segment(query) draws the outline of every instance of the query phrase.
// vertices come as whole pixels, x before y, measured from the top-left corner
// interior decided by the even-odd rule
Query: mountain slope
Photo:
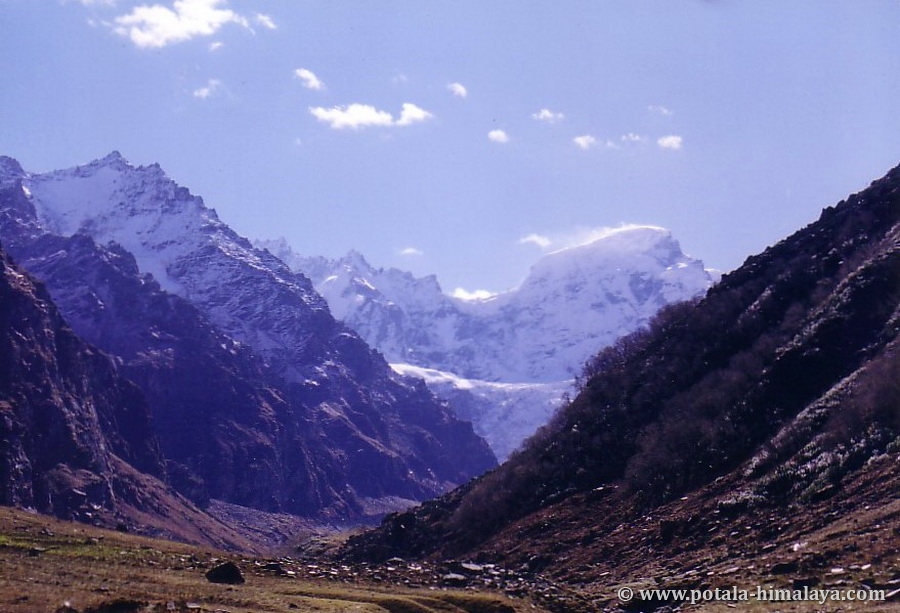
[[[122,377],[108,357],[79,339],[63,320],[44,288],[35,282],[0,249],[0,504],[24,507],[61,517],[110,527],[117,526],[192,542],[253,549],[244,538],[200,511],[161,482],[166,476],[162,457],[152,432],[149,408],[137,386]]]
[[[581,584],[601,585],[611,572],[621,580],[648,567],[687,570],[691,564],[710,566],[709,552],[718,546],[738,569],[767,560],[763,543],[745,530],[764,529],[766,516],[783,545],[811,530],[824,530],[876,509],[887,517],[898,492],[894,464],[900,457],[900,353],[900,167],[864,191],[824,210],[820,219],[729,273],[702,300],[667,308],[646,330],[629,336],[590,360],[582,392],[518,454],[483,478],[414,511],[389,517],[379,530],[353,540],[348,554],[361,557],[471,555],[517,563]],[[846,560],[842,554],[819,555],[803,560],[816,572],[831,559]],[[896,533],[886,532],[885,552],[898,543]],[[560,542],[570,545],[566,555],[558,556]],[[847,547],[864,547],[861,537]]]
[[[150,418],[144,399],[136,387],[117,375],[114,367],[105,356],[82,343],[67,326],[44,290],[22,273],[3,252],[0,256],[0,293],[0,327],[4,346],[0,354],[0,383],[2,387],[3,460],[2,465],[3,503],[34,507],[61,515],[80,512],[90,504],[112,506],[115,497],[111,485],[113,469],[110,457],[113,453],[150,474],[163,475],[163,466],[155,440],[147,435]]]
[[[408,384],[392,373],[385,362],[354,334],[335,321],[306,278],[293,273],[271,255],[254,249],[226,226],[200,200],[172,182],[157,166],[134,168],[117,154],[78,168],[39,175],[27,174],[6,158],[1,230],[21,261],[43,279],[79,333],[120,358],[124,369],[146,392],[157,419],[157,429],[176,484],[200,502],[209,496],[269,510],[345,516],[366,513],[367,500],[427,498],[490,467],[494,461],[485,444],[422,386]]]

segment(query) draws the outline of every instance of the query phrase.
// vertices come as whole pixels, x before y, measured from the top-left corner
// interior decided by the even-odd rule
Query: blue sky
[[[117,149],[134,164],[158,163],[177,181],[191,189],[242,235],[264,238],[285,237],[300,254],[336,256],[357,248],[374,264],[437,274],[445,290],[502,290],[518,284],[541,253],[582,241],[601,228],[636,223],[669,227],[687,252],[724,271],[818,217],[819,210],[864,187],[900,161],[900,0],[580,0],[552,2],[525,0],[177,0],[0,0],[0,154],[14,156],[33,172],[82,164]]]

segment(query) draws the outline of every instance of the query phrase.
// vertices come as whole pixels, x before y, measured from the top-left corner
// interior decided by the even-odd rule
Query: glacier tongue
[[[547,406],[557,403],[587,359],[618,338],[646,324],[663,305],[697,296],[710,287],[714,279],[699,260],[685,255],[669,230],[647,226],[629,226],[609,233],[591,243],[551,253],[537,261],[520,287],[484,300],[465,301],[445,295],[434,276],[418,278],[406,271],[373,267],[356,251],[336,260],[296,255],[284,240],[256,243],[309,277],[336,315],[385,355],[398,371],[419,376],[455,399],[455,405],[481,403],[471,416],[476,430],[486,438],[501,459],[551,416]],[[463,401],[464,392],[473,397]]]
[[[435,393],[449,401],[460,418],[472,422],[476,433],[486,439],[498,458],[505,459],[526,439],[549,421],[560,404],[562,396],[571,389],[571,382],[567,381],[552,383],[506,383],[464,379],[447,372],[405,364],[390,364],[397,373],[422,379]]]

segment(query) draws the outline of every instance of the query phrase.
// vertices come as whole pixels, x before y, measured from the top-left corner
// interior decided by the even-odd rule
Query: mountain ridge
[[[356,335],[332,318],[326,304],[307,280],[230,230],[203,201],[169,179],[158,165],[133,167],[118,152],[86,165],[42,174],[28,174],[7,158],[0,161],[9,171],[3,184],[2,236],[20,259],[45,281],[57,301],[81,333],[122,359],[130,376],[143,385],[160,416],[174,477],[183,491],[202,503],[211,494],[267,510],[345,517],[366,514],[365,507],[377,499],[423,499],[486,469],[496,462],[485,444],[424,387],[404,381]],[[207,379],[199,386],[195,376],[202,373]]]

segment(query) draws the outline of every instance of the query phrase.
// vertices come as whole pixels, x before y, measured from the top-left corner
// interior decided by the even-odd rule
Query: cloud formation
[[[657,143],[660,148],[674,150],[678,150],[682,148],[683,140],[681,136],[675,135],[667,135],[657,139]]]
[[[466,87],[460,83],[456,82],[448,84],[447,89],[455,96],[462,98],[466,98],[468,94]]]
[[[666,107],[659,105],[651,105],[647,107],[649,111],[665,116],[669,116],[674,115],[672,111]]]
[[[639,143],[646,142],[647,138],[644,136],[631,132],[630,132],[621,136],[621,141],[627,143]]]
[[[193,91],[193,97],[201,99],[205,99],[215,95],[221,91],[222,87],[222,82],[217,79],[209,79],[206,86],[197,89]]]
[[[601,239],[609,237],[621,232],[629,231],[639,228],[646,228],[663,229],[658,227],[639,224],[622,224],[615,227],[600,227],[594,228],[580,227],[568,232],[549,236],[533,233],[519,239],[518,244],[533,244],[539,247],[543,252],[554,252],[589,244]]]
[[[534,120],[553,124],[563,120],[565,116],[560,112],[555,112],[543,107],[539,112],[531,114]]]
[[[510,140],[508,135],[504,130],[496,129],[489,132],[488,135],[489,140],[496,143],[506,143]]]
[[[113,28],[116,33],[129,39],[139,48],[160,48],[170,44],[187,41],[200,36],[211,36],[224,26],[231,23],[249,28],[249,23],[247,19],[231,10],[222,7],[226,4],[226,0],[175,0],[171,8],[158,4],[137,6],[129,13],[115,18]]]
[[[425,121],[429,119],[433,116],[430,112],[426,111],[414,104],[410,103],[403,103],[401,111],[400,118],[396,121],[395,125],[400,126],[405,126]]]
[[[552,244],[552,240],[546,236],[533,233],[519,239],[518,244],[533,244],[543,249],[547,249]]]
[[[400,255],[405,256],[419,256],[423,255],[423,251],[420,250],[414,247],[408,247],[400,250]]]
[[[304,87],[314,90],[323,90],[325,86],[323,82],[310,70],[306,68],[299,68],[294,71],[294,76],[302,81]]]
[[[392,114],[369,105],[354,103],[346,106],[336,106],[331,108],[317,107],[310,107],[309,111],[318,120],[329,125],[333,129],[357,129],[374,126],[406,126],[424,121],[432,117],[432,114],[411,103],[403,103],[400,118],[395,120]]]
[[[587,150],[596,145],[598,140],[591,135],[587,134],[585,135],[578,136],[573,139],[574,144],[583,150]]]
[[[265,14],[257,13],[254,17],[254,21],[260,25],[268,29],[273,30],[277,29],[277,26],[274,21],[270,16]]]

